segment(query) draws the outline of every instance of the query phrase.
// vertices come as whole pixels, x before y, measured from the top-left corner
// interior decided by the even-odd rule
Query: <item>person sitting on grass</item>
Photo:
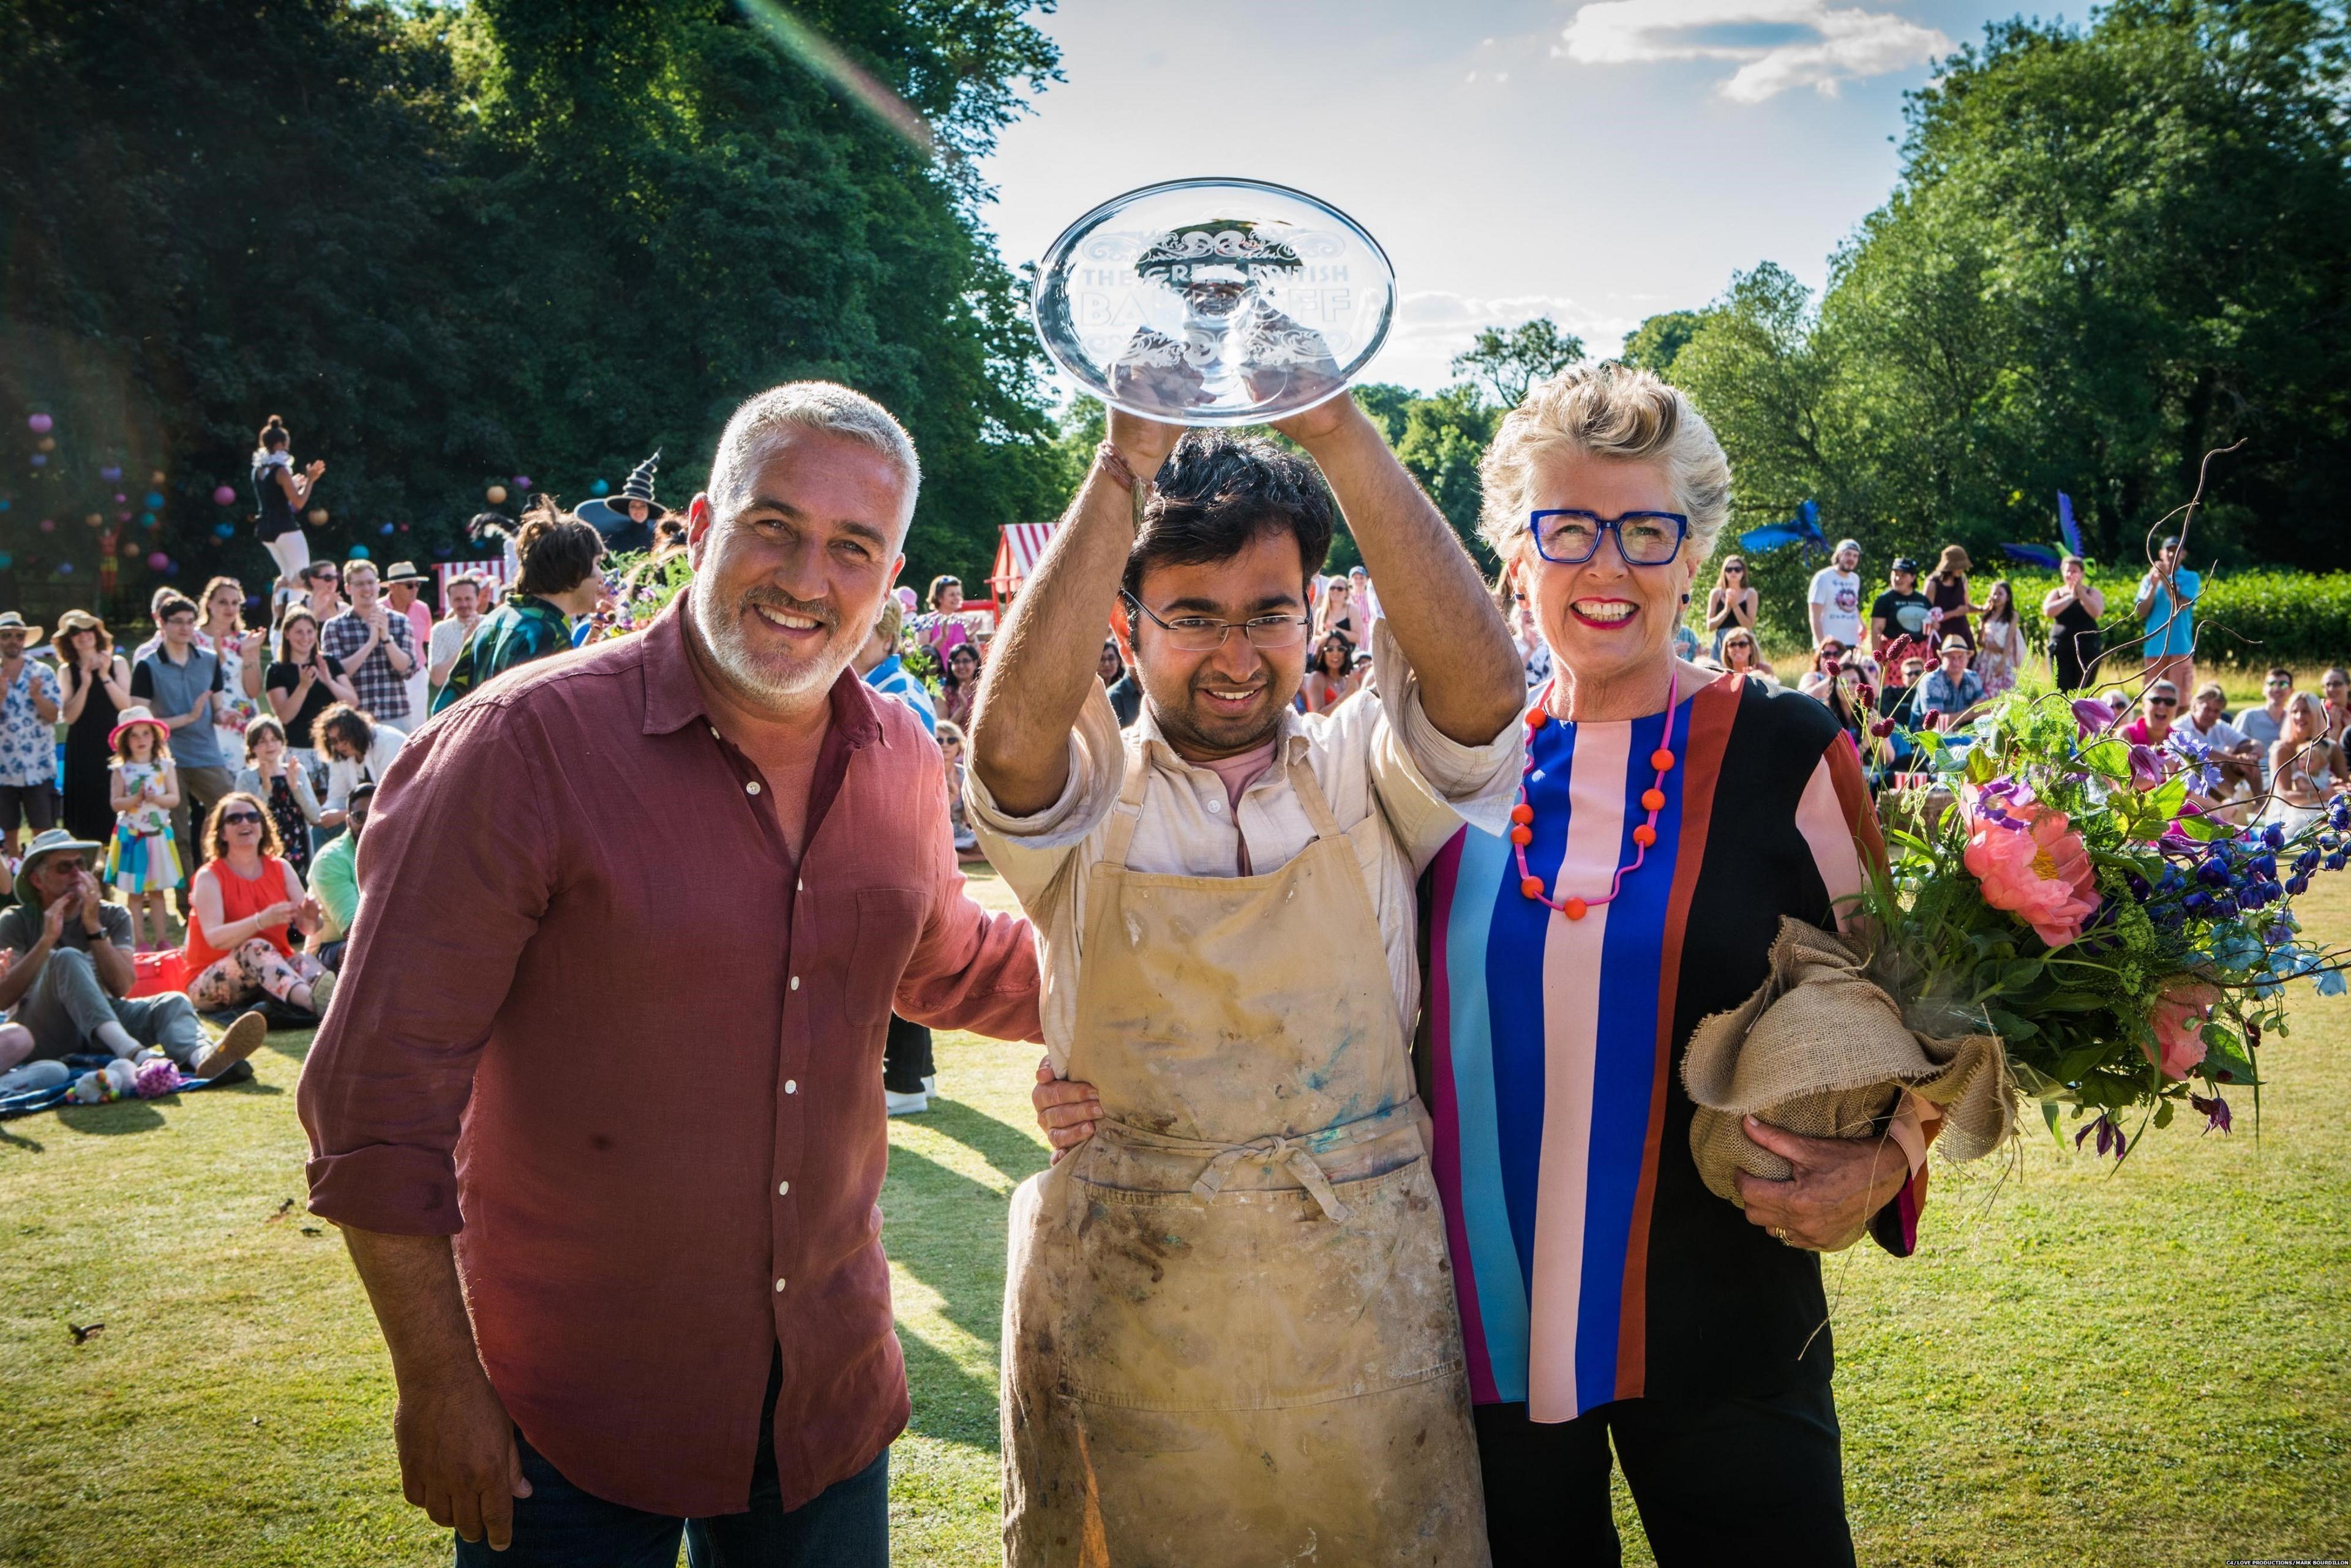
[[[308,779],[308,769],[292,759],[284,726],[271,716],[256,717],[246,726],[243,747],[246,763],[232,787],[263,800],[270,812],[288,862],[299,875],[308,875],[311,863],[308,830],[321,823],[323,813]]]
[[[351,791],[363,781],[381,783],[404,743],[406,737],[392,727],[377,725],[369,714],[339,703],[320,712],[313,727],[318,751],[326,760],[329,784],[320,826],[333,829],[343,822]]]
[[[32,1062],[0,1081],[4,1090],[56,1087],[71,1075],[60,1058],[84,1052],[102,1052],[125,1061],[162,1053],[193,1077],[218,1079],[249,1057],[267,1030],[266,1021],[256,1013],[237,1019],[216,1042],[206,1040],[188,997],[176,994],[131,999],[136,976],[131,955],[131,917],[126,908],[105,901],[92,865],[100,845],[53,829],[34,838],[14,883],[17,903],[0,913],[0,952],[8,956],[5,973],[0,973],[0,1010],[13,1009],[12,1021],[27,1032]]]
[[[2120,729],[2121,737],[2129,743],[2159,749],[2164,747],[2176,720],[2179,704],[2179,689],[2169,679],[2159,679],[2149,685],[2142,694],[2140,716]]]
[[[1769,686],[1777,686],[1781,684],[1774,668],[1761,658],[1758,640],[1750,630],[1741,627],[1727,632],[1721,642],[1722,664],[1726,671],[1738,673],[1751,680]]]
[[[186,994],[205,1013],[249,1004],[266,995],[298,1010],[323,1017],[335,978],[315,956],[295,952],[288,926],[314,932],[320,922],[319,907],[282,854],[282,846],[264,803],[250,794],[232,790],[215,808],[203,829],[210,857],[193,879],[185,952],[191,978]]]
[[[313,864],[309,888],[323,915],[320,925],[309,935],[308,950],[328,970],[339,973],[347,938],[360,903],[355,867],[356,851],[376,789],[374,783],[362,783],[352,789],[348,802],[345,831],[319,851]]]
[[[1939,646],[1938,667],[1927,674],[1917,692],[1915,706],[1925,721],[1944,729],[1958,728],[1988,696],[1982,679],[1968,666],[1974,649],[1971,642],[1956,632],[1945,636]]]

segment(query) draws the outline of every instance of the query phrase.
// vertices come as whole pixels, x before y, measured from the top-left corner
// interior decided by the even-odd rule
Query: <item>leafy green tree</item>
[[[1646,369],[1661,376],[1668,375],[1682,348],[1687,344],[1699,325],[1700,313],[1690,310],[1675,310],[1648,317],[1626,340],[1619,358],[1627,364]]]
[[[1548,317],[1539,317],[1512,329],[1487,327],[1479,331],[1471,348],[1454,359],[1451,368],[1457,375],[1467,374],[1482,382],[1503,410],[1518,406],[1533,384],[1585,358],[1584,343],[1579,337],[1563,331]]]

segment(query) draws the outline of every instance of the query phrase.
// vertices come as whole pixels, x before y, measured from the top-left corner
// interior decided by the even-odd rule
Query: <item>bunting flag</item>
[[[2068,551],[2076,556],[2085,555],[2070,495],[2058,491],[2057,499],[2059,518],[2062,535]]]
[[[2012,542],[2001,544],[2001,549],[2010,559],[2053,570],[2061,565],[2061,557],[2054,549],[2042,545]]]

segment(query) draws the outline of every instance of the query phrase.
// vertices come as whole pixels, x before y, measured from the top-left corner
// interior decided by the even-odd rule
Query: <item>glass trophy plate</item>
[[[1267,423],[1311,407],[1341,392],[1376,356],[1391,326],[1395,293],[1393,268],[1377,242],[1344,213],[1297,190],[1257,181],[1203,177],[1156,184],[1118,196],[1086,214],[1058,238],[1040,267],[1031,301],[1038,332],[1052,358],[1091,393],[1130,413],[1176,424],[1236,425]]]

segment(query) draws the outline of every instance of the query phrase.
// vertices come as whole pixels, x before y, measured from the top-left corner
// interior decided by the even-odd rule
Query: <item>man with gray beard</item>
[[[457,1563],[674,1564],[683,1533],[696,1561],[881,1568],[887,1561],[887,1449],[909,1414],[875,1208],[887,1156],[880,1064],[888,1018],[1039,1040],[1039,975],[1026,923],[985,913],[963,894],[937,754],[913,712],[872,692],[851,664],[901,568],[920,474],[911,441],[883,408],[846,388],[804,382],[763,392],[735,413],[687,520],[694,583],[643,633],[531,664],[437,716],[412,739],[381,787],[358,859],[360,902],[338,992],[300,1086],[313,1209],[340,1226],[383,1330],[400,1396],[394,1428],[407,1499],[457,1532]]]

